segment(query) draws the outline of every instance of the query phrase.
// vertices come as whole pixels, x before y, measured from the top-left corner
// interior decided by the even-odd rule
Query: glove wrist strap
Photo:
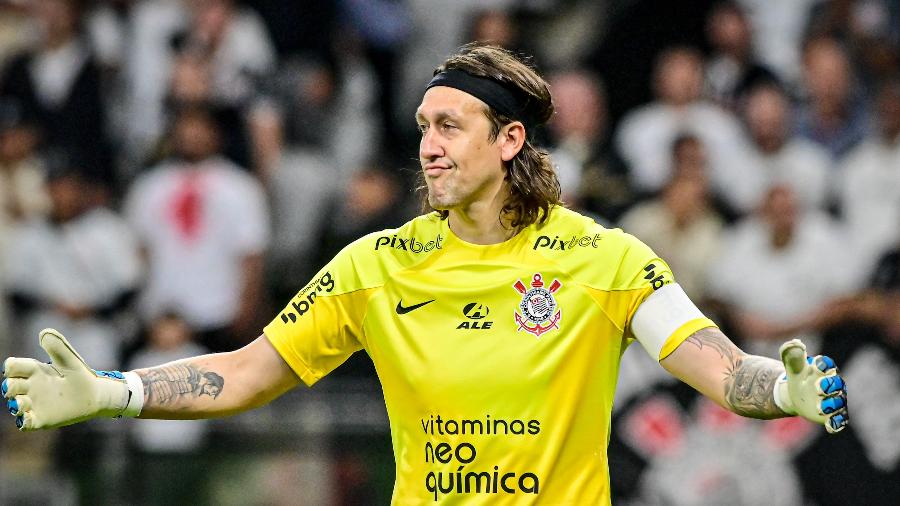
[[[140,377],[135,372],[126,372],[122,374],[125,378],[129,397],[125,407],[119,416],[136,417],[140,415],[144,401],[144,393],[143,384]]]
[[[776,405],[780,409],[789,415],[795,415],[797,414],[790,396],[787,377],[786,375],[782,375],[774,384],[773,393],[773,398]]]

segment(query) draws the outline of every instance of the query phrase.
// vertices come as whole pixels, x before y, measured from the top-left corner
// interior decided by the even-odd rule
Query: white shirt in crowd
[[[859,273],[847,267],[850,256],[845,239],[837,225],[825,213],[808,212],[798,219],[793,238],[789,244],[781,249],[772,247],[769,225],[756,217],[747,218],[726,233],[721,242],[722,246],[718,259],[711,265],[707,280],[709,293],[741,310],[778,324],[788,324],[809,314],[834,297],[850,293],[860,282]],[[761,343],[756,342],[746,343],[748,352],[776,357],[780,341]],[[812,351],[816,347],[812,341],[807,343]]]
[[[859,254],[868,266],[872,267],[882,253],[900,241],[900,137],[892,143],[874,138],[865,141],[848,154],[839,166],[838,184],[836,191],[840,198],[843,216],[853,242],[859,250]]]
[[[177,33],[190,29],[191,15],[184,2],[172,0],[160,0],[153,2],[139,2],[131,12],[132,40],[126,59],[128,88],[130,92],[130,117],[141,119],[128,123],[130,146],[140,154],[154,146],[164,129],[163,105],[168,89],[173,58],[172,39]],[[237,15],[231,19],[212,57],[212,84],[214,97],[228,103],[233,103],[248,96],[253,89],[252,75],[263,75],[276,69],[276,54],[264,22],[253,10],[239,9]]]
[[[263,253],[270,240],[269,213],[263,188],[254,177],[224,158],[213,157],[190,169],[176,161],[165,163],[136,179],[126,201],[125,210],[127,218],[137,232],[147,251],[149,264],[148,280],[140,304],[141,315],[149,320],[176,308],[194,330],[208,330],[224,327],[231,323],[237,310],[242,287],[242,260],[248,256]]]
[[[48,304],[65,304],[77,307],[98,307],[113,303],[121,294],[137,288],[141,277],[141,266],[138,242],[126,222],[106,208],[95,208],[62,225],[56,225],[45,219],[35,219],[25,223],[14,232],[8,248],[7,283],[8,288]],[[36,337],[41,329],[51,327],[63,331],[89,364],[101,369],[117,366],[119,346],[122,342],[122,334],[110,320],[92,317],[73,319],[49,305],[25,317],[19,330],[24,335]],[[24,339],[27,356],[40,356],[36,339]]]
[[[749,16],[755,32],[753,43],[757,54],[762,61],[790,83],[795,84],[800,80],[800,48],[812,6],[821,0],[792,0],[780,2],[774,2],[770,0],[739,0],[739,4],[745,9]]]
[[[698,101],[683,107],[676,107],[657,102],[646,105],[631,112],[623,120],[615,136],[616,147],[629,166],[632,182],[640,191],[653,192],[660,190],[668,181],[671,175],[672,145],[678,136],[685,134],[696,135],[703,143],[708,154],[711,184],[716,193],[726,193],[725,189],[730,185],[734,174],[750,170],[746,154],[748,150],[742,129],[736,119],[729,113],[715,105],[702,101]]]
[[[760,205],[767,190],[775,185],[787,185],[796,193],[801,210],[825,209],[829,191],[829,179],[831,171],[831,163],[829,154],[816,144],[802,138],[792,138],[776,153],[765,153],[755,148],[750,149],[748,161],[753,170],[732,172],[733,179],[731,183],[722,188],[723,196],[734,209],[744,213],[751,212]]]

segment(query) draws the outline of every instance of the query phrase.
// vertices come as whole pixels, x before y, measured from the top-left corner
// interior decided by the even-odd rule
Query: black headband
[[[451,69],[436,74],[426,87],[426,91],[434,86],[444,86],[454,88],[467,93],[481,100],[497,112],[502,115],[522,122],[528,134],[532,133],[532,129],[536,122],[527,112],[528,97],[521,93],[517,93],[498,81],[490,78],[475,76],[458,69]]]

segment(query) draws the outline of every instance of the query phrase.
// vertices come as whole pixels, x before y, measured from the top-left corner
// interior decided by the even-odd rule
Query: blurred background
[[[36,344],[37,330],[50,325],[64,332],[96,369],[132,368],[243,346],[342,246],[366,233],[401,224],[418,213],[416,108],[434,67],[467,40],[490,41],[530,56],[552,85],[557,115],[537,136],[553,155],[567,205],[638,236],[668,260],[685,291],[745,350],[774,357],[782,340],[802,336],[813,355],[827,349],[851,386],[851,428],[835,437],[797,418],[765,423],[732,416],[672,379],[637,346],[624,355],[609,453],[614,504],[690,505],[895,504],[900,494],[900,102],[900,0],[735,0],[0,0],[0,355],[45,357]],[[299,388],[261,410],[223,420],[196,422],[102,420],[47,433],[18,435],[11,417],[0,428],[0,504],[173,504],[376,505],[389,503],[394,470],[384,403],[369,358],[360,352],[313,389]]]

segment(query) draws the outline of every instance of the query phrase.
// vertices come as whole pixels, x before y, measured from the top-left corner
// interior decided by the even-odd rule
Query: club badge
[[[561,310],[557,309],[558,305],[553,295],[562,285],[558,280],[554,279],[550,285],[545,289],[541,274],[537,273],[533,275],[530,289],[519,279],[512,287],[523,296],[519,306],[519,310],[515,310],[515,321],[518,326],[517,331],[526,331],[538,337],[547,332],[554,329],[559,329],[559,324],[561,317]]]

